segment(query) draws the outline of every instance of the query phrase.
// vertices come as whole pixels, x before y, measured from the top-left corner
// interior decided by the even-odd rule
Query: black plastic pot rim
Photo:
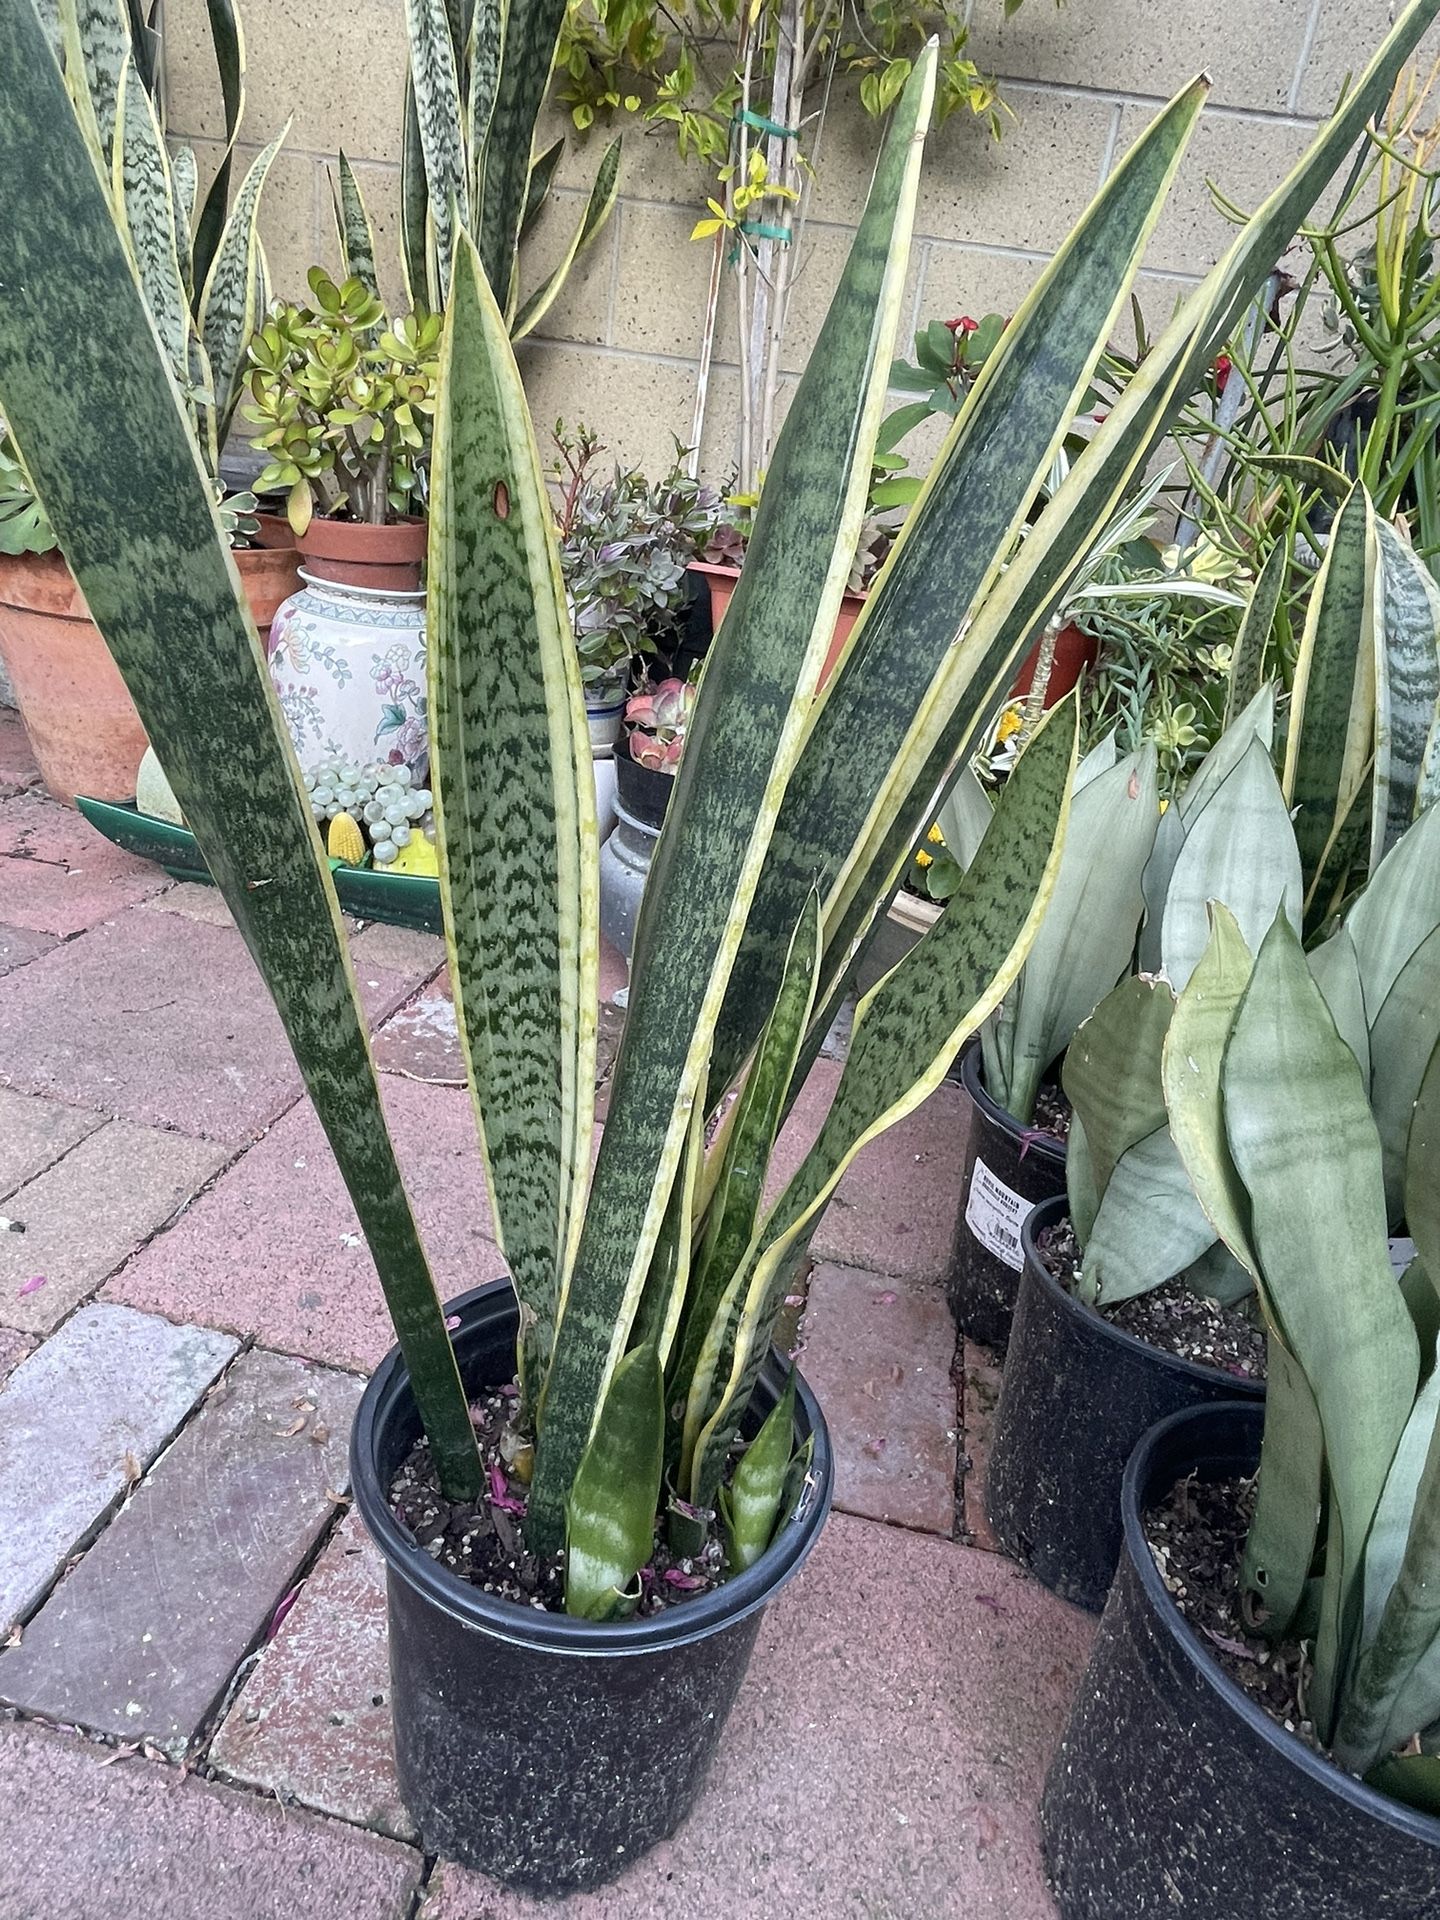
[[[963,1051],[961,1061],[961,1080],[964,1087],[982,1113],[992,1124],[1012,1137],[1019,1147],[1022,1159],[1033,1152],[1063,1168],[1066,1161],[1066,1145],[1054,1136],[1023,1125],[988,1094],[982,1083],[983,1051],[978,1040]]]
[[[1234,1387],[1235,1397],[1263,1402],[1266,1384],[1180,1357],[1113,1324],[1105,1314],[1077,1297],[1053,1275],[1037,1244],[1037,1236],[1068,1216],[1068,1198],[1060,1195],[1036,1204],[1021,1225],[1022,1256],[1034,1269],[1038,1282],[1068,1313],[1083,1317],[1121,1350],[1163,1362],[1184,1378],[1209,1385],[1218,1381]]]
[[[537,1608],[528,1608],[484,1592],[443,1568],[405,1532],[393,1515],[377,1465],[377,1433],[407,1401],[417,1428],[407,1374],[398,1348],[393,1346],[367,1384],[355,1417],[349,1454],[355,1503],[391,1574],[403,1580],[418,1597],[468,1627],[517,1646],[574,1657],[609,1658],[665,1652],[702,1642],[764,1608],[800,1569],[818,1539],[831,1506],[833,1478],[828,1430],[813,1392],[795,1369],[797,1411],[803,1407],[815,1442],[810,1470],[799,1501],[756,1564],[710,1590],[644,1619],[598,1623]],[[471,1319],[504,1303],[517,1327],[518,1311],[510,1281],[506,1277],[465,1293],[445,1305],[446,1318]]]
[[[1154,1425],[1135,1448],[1124,1473],[1121,1498],[1126,1548],[1159,1629],[1167,1634],[1180,1653],[1194,1665],[1248,1730],[1272,1749],[1278,1759],[1300,1770],[1319,1787],[1337,1795],[1352,1808],[1430,1846],[1440,1845],[1440,1820],[1406,1806],[1371,1787],[1278,1725],[1221,1667],[1195,1629],[1185,1619],[1160,1576],[1143,1527],[1142,1495],[1154,1471],[1154,1457],[1177,1430],[1211,1419],[1224,1402],[1181,1411]],[[1249,1401],[1244,1409],[1258,1419],[1262,1410]]]

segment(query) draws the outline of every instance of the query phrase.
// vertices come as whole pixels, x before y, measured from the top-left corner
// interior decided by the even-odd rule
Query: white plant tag
[[[1021,1227],[1035,1205],[1002,1183],[978,1156],[974,1164],[965,1217],[974,1239],[1005,1264],[1018,1272],[1023,1265],[1020,1236]]]

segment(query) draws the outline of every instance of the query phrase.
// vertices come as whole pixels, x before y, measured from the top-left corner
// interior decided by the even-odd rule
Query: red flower
[[[1215,377],[1217,394],[1223,394],[1232,369],[1232,362],[1229,356],[1221,353],[1214,362],[1213,370]]]
[[[979,322],[969,316],[961,316],[943,323],[953,333],[972,333],[978,330]]]

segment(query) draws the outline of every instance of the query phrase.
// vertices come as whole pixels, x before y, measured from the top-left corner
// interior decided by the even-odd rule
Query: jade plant
[[[1398,1284],[1389,1254],[1383,1149],[1359,1066],[1314,978],[1288,914],[1278,914],[1254,953],[1220,910],[1214,933],[1176,1009],[1186,1038],[1167,1049],[1166,1098],[1174,1131],[1203,1207],[1234,1262],[1253,1282],[1266,1320],[1269,1362],[1264,1434],[1254,1514],[1238,1579],[1263,1635],[1309,1644],[1305,1708],[1319,1742],[1338,1763],[1403,1801],[1440,1814],[1440,1372],[1436,1368],[1436,1330],[1440,1323],[1440,1049],[1423,1065],[1404,1150],[1404,1194],[1417,1255]]]
[[[934,53],[922,57],[896,109],[844,276],[787,414],[734,600],[709,655],[636,932],[628,1017],[592,1167],[598,921],[593,786],[580,683],[540,462],[502,308],[481,253],[462,232],[453,253],[432,468],[428,623],[432,786],[452,981],[484,1145],[490,1198],[519,1304],[515,1414],[535,1446],[523,1525],[536,1555],[564,1559],[570,1610],[597,1619],[632,1605],[667,1487],[699,1524],[728,1507],[737,1566],[784,1511],[786,1484],[767,1452],[733,1478],[734,1450],[790,1279],[843,1172],[866,1142],[921,1103],[1017,976],[1056,880],[1075,750],[1075,704],[1061,705],[1031,739],[960,890],[908,958],[860,1003],[848,1061],[815,1143],[776,1196],[764,1197],[774,1134],[951,769],[967,760],[1013,681],[1017,660],[1214,357],[1215,344],[1353,142],[1440,0],[1418,0],[1314,144],[1168,329],[1016,552],[1016,537],[1124,303],[1206,91],[1195,82],[1133,144],[1006,331],[960,414],[830,679],[819,685],[864,505],[906,273]],[[0,321],[0,397],[61,542],[282,1019],[375,1258],[439,1484],[450,1499],[475,1500],[483,1479],[466,1393],[387,1130],[327,868],[180,409],[30,0],[0,0],[0,217],[14,268]],[[40,155],[53,188],[42,207],[22,183]],[[176,652],[176,619],[206,643]]]
[[[269,457],[255,484],[261,492],[284,491],[288,521],[302,535],[316,512],[376,526],[405,516],[424,504],[442,322],[436,315],[416,313],[388,322],[381,301],[356,275],[338,285],[318,266],[307,274],[314,306],[277,303],[248,343],[243,418],[257,428],[252,444]]]

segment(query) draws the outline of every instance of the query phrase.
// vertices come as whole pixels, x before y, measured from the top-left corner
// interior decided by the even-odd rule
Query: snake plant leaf
[[[1346,915],[1345,925],[1356,951],[1371,1027],[1403,968],[1440,921],[1440,810],[1432,809],[1422,814],[1391,850]]]
[[[1363,1643],[1368,1648],[1376,1638],[1402,1566],[1417,1509],[1418,1496],[1440,1413],[1440,1374],[1433,1374],[1418,1394],[1391,1463],[1366,1546],[1365,1561]]]
[[[1268,647],[1290,562],[1289,540],[1280,540],[1272,550],[1258,576],[1234,644],[1224,710],[1224,730],[1228,730],[1259,695],[1264,683],[1264,669]]]
[[[160,81],[163,41],[157,26],[160,13],[159,0],[151,0],[148,10],[143,0],[126,0],[131,47],[142,82],[153,96],[157,91]]]
[[[194,306],[193,261],[193,222],[198,183],[197,164],[193,148],[186,146],[172,148],[170,155],[178,256],[184,292],[193,312]]]
[[[577,1471],[566,1507],[565,1607],[568,1614],[601,1621],[631,1611],[638,1597],[638,1574],[651,1558],[663,1467],[664,1416],[662,1368],[653,1343],[626,1354],[614,1372],[594,1432]]]
[[[1374,784],[1370,869],[1371,873],[1416,816],[1427,741],[1440,704],[1440,594],[1426,564],[1393,526],[1377,517],[1376,526],[1382,581],[1383,626],[1377,660]]]
[[[989,793],[970,764],[963,769],[937,814],[937,821],[947,851],[962,871],[969,866],[993,820],[994,804]]]
[[[1357,483],[1338,512],[1312,593],[1294,674],[1282,786],[1286,803],[1293,809],[1308,906],[1315,896],[1336,832],[1351,813],[1371,772],[1376,710],[1376,660],[1382,645],[1382,586],[1375,516],[1366,490]]]
[[[533,159],[529,172],[525,205],[521,227],[522,239],[532,230],[544,207],[564,155],[565,143],[563,135]]]
[[[1099,1195],[1091,1167],[1089,1147],[1082,1120],[1072,1111],[1070,1128],[1066,1141],[1065,1170],[1067,1198],[1071,1221],[1078,1240],[1083,1245],[1090,1233],[1099,1207]]]
[[[1191,1292],[1227,1307],[1238,1306],[1252,1299],[1255,1293],[1253,1276],[1235,1259],[1223,1242],[1213,1237],[1213,1227],[1211,1243],[1179,1276]]]
[[[739,586],[710,652],[636,929],[628,1014],[566,1313],[561,1323],[530,1505],[532,1539],[543,1553],[609,1373],[623,1348],[712,1045],[714,1025],[786,782],[798,754],[863,516],[871,445],[884,407],[886,378],[902,299],[922,144],[934,86],[934,47],[920,59],[895,111],[846,269],[776,446]]]
[[[1008,1080],[988,1091],[1021,1125],[1029,1125],[1042,1075],[1066,1047],[1080,1022],[1090,1014],[1130,964],[1143,906],[1141,876],[1152,849],[1159,821],[1158,764],[1155,745],[1147,741],[1138,754],[1126,756],[1074,794],[1064,850],[1051,902],[1007,1010],[1013,1020]]]
[[[1287,1637],[1303,1602],[1315,1555],[1323,1496],[1324,1438],[1315,1398],[1305,1374],[1273,1324],[1268,1327],[1265,1412],[1255,1511],[1248,1534],[1240,1575],[1241,1589],[1255,1595],[1263,1605],[1262,1632],[1276,1641]]]
[[[1140,972],[1153,974],[1162,971],[1163,959],[1161,942],[1164,904],[1176,862],[1184,843],[1185,828],[1180,806],[1171,803],[1160,816],[1152,848],[1141,875],[1141,892],[1144,908],[1136,949],[1137,966]]]
[[[1298,164],[1238,234],[1228,252],[1157,340],[1009,564],[944,658],[938,677],[910,725],[861,838],[843,858],[839,885],[826,900],[827,959],[822,1002],[834,976],[842,977],[863,930],[894,884],[929,810],[1007,690],[1018,654],[1059,602],[1066,584],[1127,493],[1289,243],[1306,212],[1388,98],[1396,74],[1440,9],[1440,0],[1413,0]],[[877,753],[867,722],[863,765]],[[835,824],[827,819],[820,845],[828,845]],[[979,382],[968,404],[977,405]]]
[[[1309,952],[1307,958],[1310,969],[1325,998],[1340,1033],[1356,1058],[1367,1086],[1371,1080],[1371,1042],[1358,954],[1348,929],[1343,924],[1327,942]]]
[[[63,68],[65,64],[65,35],[61,20],[62,0],[36,0],[36,10],[41,20],[49,46],[57,62]],[[74,13],[74,0],[71,0],[70,11]]]
[[[596,822],[577,663],[538,450],[507,335],[472,242],[461,238],[449,304],[432,462],[427,643],[432,784],[439,832],[440,882],[457,1022],[479,1126],[497,1232],[522,1306],[522,1387],[530,1399],[542,1392],[588,1175],[593,1127],[598,950]]]
[[[1389,1756],[1367,1771],[1364,1777],[1365,1783],[1394,1799],[1423,1813],[1440,1816],[1440,1756],[1422,1752]]]
[[[446,303],[457,231],[470,227],[470,200],[462,136],[462,108],[456,56],[444,0],[406,0],[406,20],[409,43],[409,66],[438,279],[440,306]]]
[[[693,1258],[698,1178],[705,1156],[705,1111],[703,1099],[696,1099],[690,1129],[632,1329],[635,1345],[654,1344],[663,1371],[670,1361],[688,1295]]]
[[[565,282],[577,256],[594,239],[611,214],[617,197],[621,141],[618,137],[609,144],[602,158],[583,212],[559,265],[519,308],[511,327],[512,337],[518,340],[527,336],[548,313]]]
[[[338,154],[338,187],[333,177],[331,183],[335,221],[344,277],[358,279],[375,298],[379,297],[373,229],[358,180],[345,152],[342,148]]]
[[[691,1297],[686,1306],[684,1333],[674,1380],[687,1394],[679,1469],[681,1485],[688,1481],[696,1437],[714,1410],[719,1389],[716,1378],[723,1364],[728,1375],[729,1358],[722,1338],[711,1339],[727,1291],[755,1237],[770,1158],[800,1046],[810,1016],[820,952],[819,900],[813,892],[797,924],[776,1004],[763,1031],[754,1062],[736,1102],[733,1121],[710,1206]]]
[[[232,0],[206,0],[206,12],[221,90],[224,149],[194,229],[193,276],[196,285],[204,286],[227,221],[234,146],[243,116],[245,57],[241,24]]]
[[[1078,1027],[1066,1055],[1061,1080],[1065,1092],[1084,1127],[1097,1198],[1102,1200],[1114,1170],[1126,1152],[1168,1122],[1160,1074],[1161,1054],[1176,1002],[1168,983],[1153,978],[1132,976],[1122,980]]]
[[[792,1456],[794,1430],[795,1372],[790,1370],[785,1389],[733,1471],[730,1484],[720,1490],[720,1510],[724,1526],[730,1571],[744,1571],[757,1562],[770,1543],[778,1520]]]
[[[248,168],[221,236],[199,303],[199,328],[211,374],[217,444],[224,444],[242,383],[246,345],[263,315],[258,230],[259,204],[266,180],[288,132],[288,125],[262,151]]]
[[[1401,1276],[1401,1293],[1416,1329],[1420,1341],[1422,1378],[1428,1379],[1440,1350],[1440,1291],[1423,1260],[1417,1256],[1410,1260]]]
[[[1416,1099],[1409,1134],[1404,1196],[1406,1223],[1417,1250],[1419,1264],[1433,1283],[1440,1272],[1440,1045],[1432,1051]]]
[[[1229,723],[1191,776],[1178,802],[1178,811],[1185,827],[1198,818],[1223,783],[1243,759],[1253,739],[1259,738],[1268,753],[1274,745],[1275,687],[1271,682],[1258,689],[1237,717]]]
[[[1279,906],[1298,930],[1302,895],[1301,866],[1290,816],[1265,747],[1256,737],[1188,828],[1185,843],[1176,862],[1164,910],[1162,948],[1165,973],[1178,992],[1183,989],[1210,939],[1209,902],[1222,901],[1234,916],[1247,948],[1256,949]]]
[[[1161,1080],[1171,1136],[1200,1204],[1217,1235],[1253,1280],[1259,1266],[1251,1242],[1248,1196],[1231,1159],[1225,1132],[1221,1079],[1224,1053],[1236,1011],[1251,977],[1252,957],[1236,918],[1226,905],[1216,902],[1210,906],[1211,938],[1176,1001],[1161,1055]]]
[[[756,1258],[734,1307],[739,1316],[727,1389],[696,1444],[693,1474],[697,1504],[707,1504],[769,1345],[788,1274],[802,1255],[839,1180],[862,1147],[918,1107],[940,1083],[959,1049],[1012,984],[1049,906],[1059,868],[1076,756],[1078,705],[1072,695],[1051,713],[1017,763],[1001,796],[991,830],[941,915],[907,955],[859,1004],[844,1071],[819,1136],[763,1223]]]
[[[516,252],[528,195],[534,130],[549,80],[568,0],[507,0],[503,49],[486,141],[482,197],[476,210],[476,233],[485,269],[503,311],[511,311]]]
[[[827,961],[821,1006],[848,966],[878,902],[887,899],[910,850],[931,823],[935,793],[944,791],[1007,692],[1039,617],[975,648],[955,640],[1005,559],[1082,401],[1098,358],[1124,306],[1135,269],[1186,146],[1206,90],[1197,83],[1173,101],[1132,148],[1005,329],[908,515],[816,713],[800,764],[791,779],[719,1027],[712,1082],[717,1088],[738,1070],[758,1028],[757,1008],[768,1004],[800,902],[819,877],[825,910]],[[1077,559],[1110,520],[1114,503],[1108,494],[1103,504],[1091,503]],[[923,721],[934,705],[936,685],[943,698],[936,724],[960,716],[933,749]],[[1029,539],[1014,565],[1039,562],[1042,550]]]
[[[413,80],[407,70],[403,107],[400,176],[401,263],[409,305],[434,309],[438,304],[438,288],[432,285],[428,209],[425,174],[425,166]]]
[[[1403,968],[1382,1005],[1370,1032],[1371,1075],[1370,1088],[1371,1107],[1381,1139],[1388,1216],[1393,1230],[1405,1217],[1404,1187],[1407,1150],[1413,1112],[1427,1064],[1440,1038],[1440,930],[1438,926],[1419,946]]]
[[[190,310],[180,269],[169,160],[154,108],[131,61],[127,60],[119,81],[112,181],[115,206],[121,215],[147,305],[181,391],[190,386]]]
[[[1338,1763],[1362,1773],[1440,1717],[1440,1443],[1440,1375],[1419,1397],[1397,1448],[1395,1462],[1377,1511],[1366,1558],[1368,1583],[1372,1553],[1377,1559],[1377,1585],[1383,1587],[1393,1564],[1397,1531],[1404,1526],[1404,1546],[1373,1635],[1362,1651],[1348,1687],[1333,1749]]]
[[[0,402],[86,601],[126,682],[198,843],[273,997],[373,1253],[443,1484],[456,1497],[473,1496],[481,1484],[478,1454],[448,1335],[386,1129],[335,898],[288,738],[195,447],[129,261],[31,0],[0,0],[0,225],[7,239],[6,297],[0,304]],[[176,647],[177,608],[203,645]],[[37,172],[49,183],[43,196],[32,189]]]
[[[108,163],[113,155],[121,74],[132,55],[131,36],[128,16],[119,0],[76,0],[76,13],[85,72],[104,158]]]
[[[1201,1208],[1167,1127],[1162,1126],[1131,1147],[1119,1162],[1101,1199],[1084,1253],[1079,1286],[1080,1297],[1100,1306],[1111,1306],[1147,1293],[1191,1268],[1216,1244],[1214,1230]]]
[[[1364,1545],[1400,1434],[1416,1395],[1419,1343],[1390,1267],[1379,1142],[1356,1062],[1340,1036],[1305,963],[1298,938],[1282,910],[1264,939],[1235,1018],[1222,1065],[1223,1106],[1229,1150],[1251,1201],[1251,1240],[1258,1256],[1261,1296],[1310,1384],[1320,1419],[1332,1497],[1311,1703],[1319,1738],[1327,1744],[1333,1736],[1340,1688],[1353,1656],[1361,1616]]]
[[[466,146],[471,158],[470,203],[473,209],[483,205],[483,187],[486,150],[504,48],[507,7],[506,0],[478,0],[470,22],[462,68],[465,80]]]

